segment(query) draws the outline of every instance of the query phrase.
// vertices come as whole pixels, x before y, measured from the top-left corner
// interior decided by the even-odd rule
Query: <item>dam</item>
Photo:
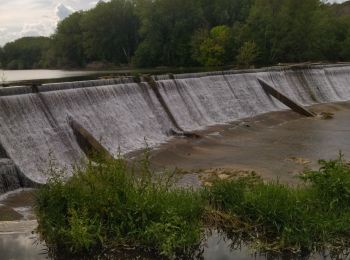
[[[2,181],[5,185],[0,186],[0,192],[6,192],[17,188],[45,183],[48,177],[45,173],[51,161],[58,167],[66,169],[67,173],[71,172],[72,166],[86,159],[86,155],[72,126],[72,120],[88,132],[111,156],[116,156],[120,153],[124,154],[144,148],[146,144],[155,147],[170,140],[175,132],[191,132],[270,112],[290,109],[266,92],[259,83],[259,78],[284,95],[304,107],[316,104],[350,101],[350,66],[342,65],[315,65],[313,66],[287,68],[281,67],[244,71],[225,71],[189,74],[153,76],[154,86],[145,79],[136,80],[132,78],[116,79],[5,88],[0,89],[0,154],[4,163],[0,165]]]

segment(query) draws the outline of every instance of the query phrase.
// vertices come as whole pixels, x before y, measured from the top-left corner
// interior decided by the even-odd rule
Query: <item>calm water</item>
[[[19,81],[38,80],[49,79],[68,78],[86,76],[98,73],[95,71],[75,71],[53,70],[0,70],[0,82],[12,82]]]
[[[84,70],[86,71],[70,70],[72,71],[64,70],[0,70],[0,85],[3,83],[10,83],[22,81],[39,81],[39,83],[46,83],[66,81],[87,80],[92,79],[96,79],[103,76],[114,76],[140,74],[151,74],[176,73],[183,73],[196,72],[201,71],[210,70],[210,68],[153,68],[151,69],[129,69],[107,70],[91,71]]]
[[[240,246],[235,245],[232,240],[228,239],[224,236],[215,232],[207,238],[204,246],[202,255],[198,257],[194,257],[193,260],[274,260],[282,260],[286,259],[291,260],[331,260],[332,258],[327,254],[323,254],[317,253],[311,256],[305,256],[277,255],[271,255],[254,253],[253,250],[244,245]],[[19,260],[36,260],[53,259],[46,254],[48,250],[44,243],[40,242],[35,234],[31,233],[2,233],[0,230],[0,259],[5,260],[10,260],[14,259]],[[116,254],[110,255],[107,254],[99,257],[98,259],[114,259],[118,260],[131,259],[149,260],[158,259],[154,256],[149,256],[135,252],[128,251],[126,252],[120,252]],[[336,259],[350,259],[345,254]],[[58,259],[68,259],[71,257],[61,257]],[[87,255],[85,259],[90,259]],[[95,259],[93,256],[91,259]]]

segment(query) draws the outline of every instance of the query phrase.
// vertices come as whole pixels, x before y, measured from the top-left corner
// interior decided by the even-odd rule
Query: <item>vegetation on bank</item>
[[[76,255],[102,251],[107,248],[135,248],[172,258],[179,255],[189,257],[197,252],[203,238],[205,229],[213,229],[223,231],[234,241],[251,242],[258,250],[277,252],[308,253],[324,249],[329,250],[336,255],[342,253],[350,248],[350,166],[341,156],[338,160],[322,161],[320,171],[305,171],[300,177],[304,183],[298,187],[285,185],[278,182],[266,182],[255,175],[240,177],[229,180],[216,180],[211,187],[195,190],[176,187],[171,176],[152,173],[147,155],[139,167],[131,167],[122,159],[110,161],[100,160],[96,163],[91,162],[84,168],[76,169],[73,177],[65,182],[61,173],[53,168],[51,172],[52,177],[48,184],[38,190],[36,212],[39,224],[38,231],[53,253],[68,253]]]
[[[208,191],[208,197],[214,209],[224,213],[224,219],[236,219],[231,226],[221,221],[218,227],[233,235],[237,235],[237,231],[244,227],[244,231],[239,233],[249,234],[249,240],[263,249],[272,251],[309,252],[316,250],[329,249],[334,253],[342,253],[345,249],[349,250],[350,242],[350,169],[348,164],[342,158],[332,161],[321,161],[321,167],[319,171],[306,171],[300,177],[304,182],[304,186],[292,187],[276,182],[265,183],[255,177],[245,177],[236,181],[218,182]]]
[[[62,173],[51,166],[51,178],[47,185],[38,190],[36,212],[39,224],[38,231],[49,247],[52,254],[57,255],[69,252],[74,254],[102,252],[106,248],[126,248],[134,247],[147,251],[152,251],[169,256],[177,253],[184,254],[192,251],[193,247],[199,244],[201,240],[201,218],[204,208],[204,203],[199,193],[186,189],[175,188],[169,174],[155,176],[151,171],[147,159],[143,160],[137,171],[137,176],[134,170],[128,166],[125,160],[100,160],[96,163],[89,162],[85,168],[77,168],[72,178],[65,182]]]
[[[247,67],[254,65],[268,65],[278,63],[312,61],[350,61],[350,2],[339,4],[330,4],[322,0],[305,0],[301,1],[289,0],[168,0],[113,0],[109,2],[100,1],[94,9],[74,13],[59,23],[56,32],[49,38],[38,38],[33,45],[34,38],[24,38],[5,45],[0,51],[0,67],[9,69],[30,68],[66,68],[104,65],[108,66],[133,65],[137,67],[174,66],[215,66],[236,64]]]

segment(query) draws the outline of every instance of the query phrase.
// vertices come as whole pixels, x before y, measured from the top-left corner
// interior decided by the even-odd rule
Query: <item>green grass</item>
[[[265,183],[255,177],[247,177],[228,182],[220,181],[216,182],[211,189],[206,191],[206,195],[215,210],[223,212],[236,221],[231,221],[231,226],[225,226],[226,231],[229,229],[242,231],[237,223],[244,223],[246,228],[242,232],[248,233],[255,244],[258,244],[261,248],[274,251],[307,252],[323,249],[327,246],[329,250],[343,249],[350,246],[350,166],[342,159],[331,161],[320,161],[322,168],[318,171],[306,171],[300,178],[306,183],[297,187],[292,187],[276,182]]]
[[[189,252],[202,241],[201,216],[204,209],[200,194],[191,190],[174,187],[171,177],[157,177],[151,171],[148,164],[148,160],[144,160],[136,176],[133,169],[123,160],[119,160],[109,161],[99,160],[97,164],[90,162],[84,169],[76,169],[72,178],[65,182],[61,173],[53,169],[51,178],[47,185],[38,190],[36,212],[39,224],[38,230],[53,254],[67,252],[76,255],[100,251],[107,248],[132,247],[154,251],[159,254],[170,257],[179,252],[184,253]]]
[[[173,178],[168,174],[155,174],[150,169],[149,160],[147,156],[135,170],[122,159],[93,162],[89,162],[85,168],[76,168],[73,177],[66,181],[62,178],[63,174],[55,169],[51,169],[51,178],[47,185],[40,188],[37,193],[36,212],[39,224],[38,231],[54,254],[61,252],[78,255],[101,251],[111,248],[136,248],[170,258],[179,255],[191,256],[198,248],[203,238],[205,229],[217,229],[225,232],[237,242],[237,237],[256,246],[262,251],[303,253],[326,249],[336,254],[350,248],[350,166],[341,158],[330,161],[320,161],[321,167],[319,171],[306,171],[300,177],[304,183],[296,188],[276,182],[265,182],[255,175],[227,181],[218,180],[210,187],[197,191],[175,187]]]

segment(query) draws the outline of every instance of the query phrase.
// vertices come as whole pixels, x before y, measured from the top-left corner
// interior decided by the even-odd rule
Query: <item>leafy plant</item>
[[[202,230],[201,225],[201,215],[204,209],[202,199],[198,192],[175,187],[171,175],[164,173],[163,175],[155,174],[150,168],[147,155],[138,165],[129,165],[124,159],[110,160],[97,159],[97,163],[89,162],[82,168],[76,168],[72,177],[66,181],[55,171],[48,184],[38,190],[36,212],[39,224],[38,231],[54,253],[65,252],[78,255],[100,249],[114,247],[121,247],[125,245],[143,248],[171,257],[179,251],[189,251],[200,243]]]
[[[239,52],[236,58],[238,64],[245,67],[245,68],[249,68],[251,66],[250,65],[254,64],[258,54],[257,45],[252,41],[247,41],[249,42],[245,42],[241,48],[240,47]]]

